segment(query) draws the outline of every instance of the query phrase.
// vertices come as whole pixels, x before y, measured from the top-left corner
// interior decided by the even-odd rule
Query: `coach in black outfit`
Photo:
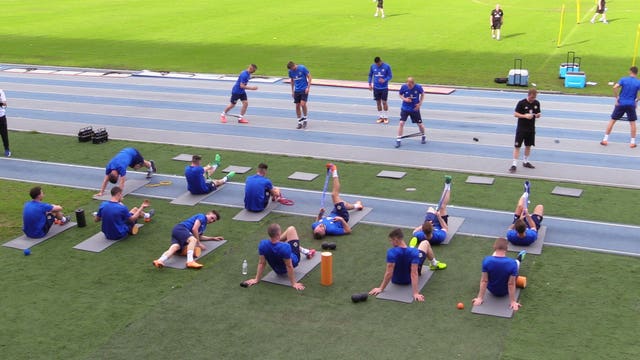
[[[519,101],[516,106],[514,115],[518,120],[515,137],[512,166],[509,168],[509,172],[514,173],[516,170],[521,147],[524,141],[525,149],[523,160],[523,167],[534,169],[535,167],[529,162],[529,158],[531,151],[531,146],[535,146],[535,120],[541,116],[540,104],[536,99],[538,91],[534,88],[528,89],[528,94],[526,98]]]

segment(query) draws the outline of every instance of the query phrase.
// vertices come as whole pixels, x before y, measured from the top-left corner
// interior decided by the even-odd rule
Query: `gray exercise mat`
[[[232,171],[233,171],[237,174],[242,174],[246,173],[251,170],[251,167],[248,167],[231,165],[222,170],[224,173],[228,173]]]
[[[307,259],[305,255],[301,255],[302,257],[297,267],[294,268],[294,273],[296,282],[298,282],[312,270],[321,262],[321,255],[319,252],[311,259]],[[291,283],[287,274],[278,275],[273,271],[271,271],[260,280],[263,281],[286,286],[291,286]]]
[[[406,174],[406,172],[392,171],[382,170],[384,171],[381,171],[375,176],[380,177],[396,179],[400,179],[403,178]]]
[[[457,217],[453,217],[449,216],[447,224],[448,228],[446,239],[440,244],[445,245],[449,244],[451,240],[464,222],[464,218]]]
[[[116,243],[121,240],[108,240],[103,232],[100,232],[78,244],[73,247],[74,249],[92,252],[98,253],[101,252],[112,245]],[[135,224],[139,228],[145,225],[143,224]]]
[[[366,216],[372,211],[372,207],[363,207],[363,209],[361,210],[353,210],[349,212],[349,217],[348,226],[352,228]]]
[[[126,179],[125,183],[125,187],[123,191],[123,197],[130,193],[144,186],[149,183],[149,179]],[[110,200],[111,196],[110,192],[112,187],[109,183],[102,196],[93,195],[93,199],[97,200],[106,201]],[[119,186],[119,181],[117,185]]]
[[[243,209],[237,214],[233,218],[234,220],[252,222],[256,222],[260,221],[279,205],[279,202],[275,201],[269,201],[268,205],[263,211],[259,212],[253,212]]]
[[[177,269],[186,269],[187,257],[177,254],[176,254],[164,262],[164,266]],[[205,256],[212,252],[219,247],[225,244],[228,240],[223,240],[219,241],[203,241],[203,243],[206,247],[206,249],[202,251],[200,256],[195,260],[201,259]]]
[[[198,203],[202,201],[211,195],[221,190],[223,186],[220,186],[210,193],[194,195],[188,191],[179,196],[170,202],[172,204],[194,206]]]
[[[471,312],[475,314],[480,314],[507,318],[511,318],[514,311],[510,307],[510,303],[509,296],[497,297],[492,294],[487,290],[485,294],[484,300],[481,305],[473,306]],[[516,288],[516,292],[515,296],[517,301],[519,299],[520,291],[522,289]]]
[[[287,178],[293,180],[307,181],[311,181],[315,179],[315,178],[319,175],[314,173],[298,172],[296,171]]]
[[[496,179],[492,177],[472,176],[468,176],[468,177],[465,182],[468,183],[473,184],[492,185]]]
[[[538,232],[538,236],[535,242],[528,246],[517,246],[510,243],[508,245],[508,251],[515,252],[519,252],[522,250],[526,250],[528,254],[536,255],[540,255],[542,252],[544,241],[545,235],[546,237],[547,226],[541,226]]]
[[[77,225],[77,222],[69,222],[63,225],[53,224],[48,233],[44,237],[36,239],[27,237],[25,234],[17,238],[7,242],[3,244],[4,247],[8,247],[17,249],[22,250],[26,249],[41,243]]]
[[[412,303],[414,300],[413,296],[413,292],[411,284],[405,285],[398,285],[390,282],[385,289],[385,290],[376,296],[378,299],[387,300],[397,301],[407,303]],[[422,271],[422,275],[419,276],[418,291],[420,292],[429,280],[435,271],[429,269],[428,261],[425,261]]]
[[[188,162],[191,162],[193,157],[193,155],[191,154],[180,154],[172,158],[172,160]]]
[[[583,191],[582,189],[573,188],[569,188],[557,186],[552,190],[552,194],[556,195],[572,197],[580,197]]]

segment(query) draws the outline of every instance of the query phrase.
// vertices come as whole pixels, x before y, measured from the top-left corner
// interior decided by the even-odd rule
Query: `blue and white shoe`
[[[523,250],[519,252],[516,258],[519,262],[521,262],[523,261],[525,257],[527,252],[525,251],[527,250]]]
[[[524,182],[524,190],[528,195],[530,192],[530,183],[528,180]]]

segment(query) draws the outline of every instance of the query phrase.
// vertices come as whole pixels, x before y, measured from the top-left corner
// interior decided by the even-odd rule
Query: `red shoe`
[[[608,141],[604,140],[600,142],[601,145],[606,146],[608,145]]]
[[[222,123],[227,123],[227,119],[225,114],[221,114],[220,117],[221,124]]]
[[[337,170],[337,166],[332,163],[327,163],[326,166],[328,171],[332,171],[332,172]]]
[[[308,254],[306,256],[307,259],[312,259],[316,253],[316,250],[314,249],[310,249]]]
[[[242,117],[238,119],[238,123],[244,124],[248,124],[250,122],[247,120],[243,117]]]

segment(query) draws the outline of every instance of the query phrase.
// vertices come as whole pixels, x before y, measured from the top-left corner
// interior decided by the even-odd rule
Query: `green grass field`
[[[640,275],[640,263],[634,258],[547,247],[542,257],[527,256],[521,272],[529,278],[529,286],[522,294],[523,309],[511,320],[471,315],[470,300],[477,292],[481,258],[491,252],[491,239],[456,236],[451,245],[435,248],[436,256],[450,267],[436,275],[423,291],[427,302],[408,305],[372,299],[363,304],[351,304],[349,295],[376,287],[382,279],[388,228],[360,224],[352,235],[339,239],[334,261],[334,286],[320,286],[318,269],[303,280],[307,288],[302,294],[281,286],[262,284],[247,290],[240,287],[242,259],[248,259],[251,273],[255,272],[257,241],[265,236],[265,226],[272,221],[301,228],[303,245],[319,248],[320,242],[313,240],[307,230],[311,218],[272,214],[260,223],[237,223],[231,219],[238,209],[221,208],[223,219],[209,227],[208,234],[225,236],[230,242],[202,260],[206,267],[200,271],[156,270],[150,263],[168,247],[172,225],[209,206],[184,207],[172,205],[163,200],[151,200],[158,213],[139,235],[97,254],[73,250],[73,246],[100,230],[98,223],[74,229],[32,249],[32,255],[26,258],[17,250],[0,247],[0,261],[7,269],[2,281],[4,298],[0,313],[0,346],[5,359],[116,359],[182,357],[201,359],[284,359],[303,358],[386,359],[399,356],[468,359],[597,359],[602,358],[631,359],[640,349],[632,334],[638,332],[639,293],[632,281]],[[16,153],[28,154],[31,159],[90,165],[106,162],[115,150],[132,143],[113,141],[103,145],[79,144],[74,137],[11,132]],[[343,184],[348,192],[369,194],[388,197],[435,201],[438,193],[424,189],[425,185],[440,187],[443,173],[411,169],[396,190],[390,190],[385,181],[369,182],[380,167],[366,164],[341,164]],[[626,212],[633,214],[633,206],[617,206],[633,195],[625,189],[588,187],[579,205],[573,199],[549,196],[551,183],[534,182],[544,201],[559,201],[555,208],[572,208],[570,217],[585,218],[598,201],[613,201],[602,221],[613,221]],[[512,195],[520,191],[521,181],[498,178],[492,192],[478,192],[476,188],[455,180],[452,204],[511,209]],[[300,183],[285,180],[292,168],[312,171],[323,165],[324,160],[223,152],[223,160],[244,165],[268,161],[272,177],[278,185],[301,187]],[[6,240],[20,234],[22,205],[32,184],[1,180],[0,239]],[[145,143],[134,144],[145,154],[154,154],[161,172],[180,174],[185,164],[167,159],[179,153],[214,153],[210,150]],[[94,209],[98,203],[89,198],[94,192],[45,185],[46,200],[71,208]],[[418,187],[416,199],[404,194],[403,188],[412,185]],[[138,205],[140,198],[129,197],[124,201],[130,206]],[[459,300],[467,305],[465,312],[454,308]],[[323,185],[314,181],[307,186],[316,190]],[[59,154],[46,149],[66,148]],[[454,174],[454,179],[464,179],[464,174]]]
[[[576,24],[576,1],[541,0],[535,1],[513,0],[502,3],[505,14],[502,41],[492,41],[489,31],[489,14],[495,3],[482,0],[459,0],[432,2],[409,0],[388,1],[386,6],[387,19],[373,18],[375,4],[367,0],[353,1],[330,0],[320,1],[247,0],[241,3],[230,0],[169,1],[165,0],[117,1],[106,0],[60,1],[9,0],[3,2],[3,21],[0,26],[3,37],[3,62],[112,68],[168,70],[235,74],[252,61],[260,66],[258,74],[286,76],[285,64],[290,59],[308,66],[313,76],[323,78],[364,80],[373,57],[380,56],[393,66],[396,81],[401,82],[410,74],[420,83],[494,87],[493,78],[506,76],[515,58],[524,58],[524,67],[530,71],[530,80],[543,90],[565,90],[557,77],[558,65],[566,60],[566,51],[574,51],[580,56],[589,81],[598,82],[597,86],[571,92],[609,94],[608,81],[616,81],[625,74],[632,61],[635,35],[640,18],[640,6],[636,0],[608,1],[609,24],[589,24],[595,1],[581,0],[580,24]],[[567,5],[561,47],[556,47],[562,2]]]

